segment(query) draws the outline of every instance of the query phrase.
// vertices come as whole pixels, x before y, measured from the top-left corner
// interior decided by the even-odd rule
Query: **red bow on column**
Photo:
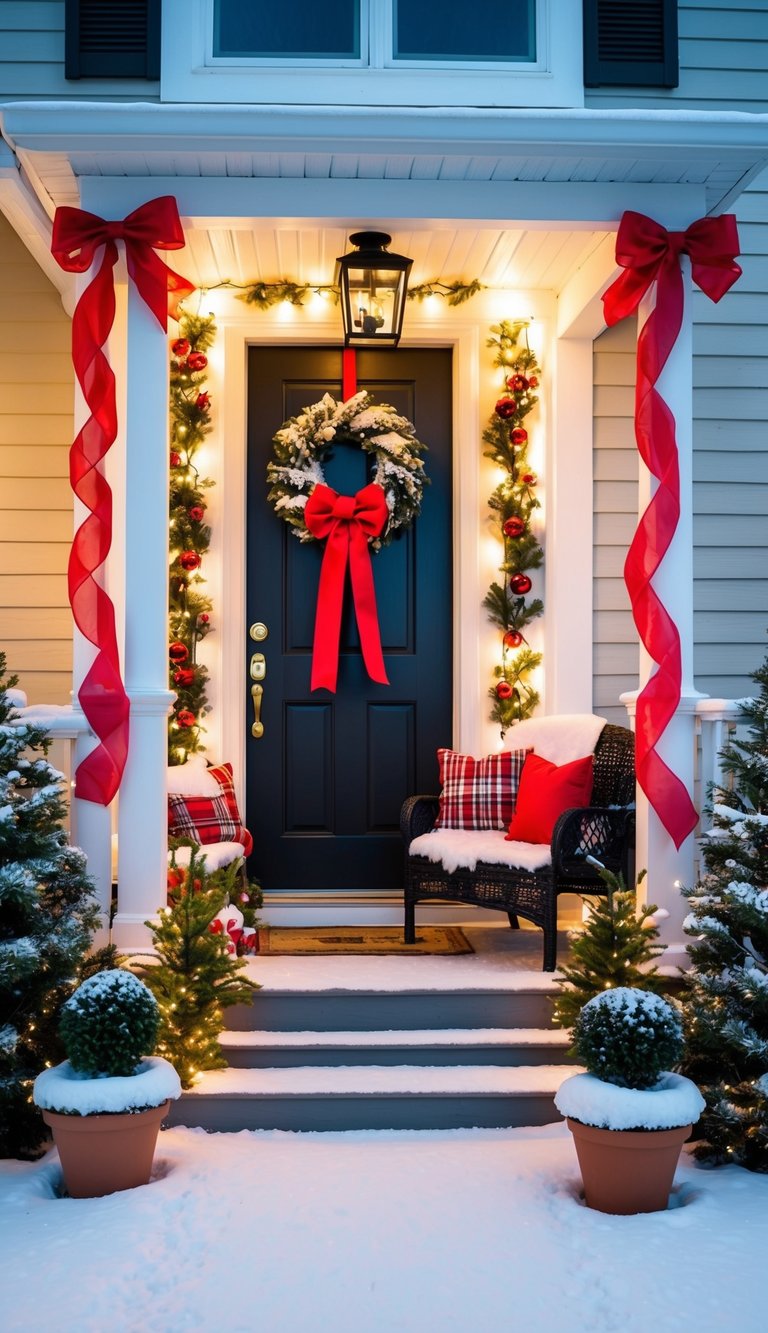
[[[305,507],[305,523],[310,532],[319,539],[327,538],[320,577],[314,635],[311,689],[326,688],[335,693],[337,681],[340,634],[346,569],[348,565],[363,658],[370,678],[380,684],[388,684],[382,653],[374,583],[368,541],[382,532],[388,517],[386,499],[382,488],[372,483],[361,489],[354,497],[338,495],[333,489],[321,484],[316,486]]]
[[[671,232],[644,215],[629,211],[623,214],[617,235],[616,260],[625,270],[603,296],[606,323],[612,325],[635,311],[652,283],[656,282],[656,303],[638,338],[635,413],[635,434],[640,455],[659,485],[639,524],[626,559],[624,574],[638,633],[658,668],[639,695],[636,708],[636,765],[638,781],[677,848],[694,829],[698,817],[687,789],[656,752],[656,746],[679,705],[682,680],[681,650],[678,629],[650,583],[672,541],[680,515],[679,471],[674,416],[655,387],[682,325],[684,293],[679,258],[684,253],[690,256],[693,280],[714,302],[719,300],[743,272],[735,260],[740,248],[735,216],[731,215],[697,220],[683,232]]]
[[[99,465],[118,434],[114,375],[102,349],[111,331],[115,313],[114,266],[118,258],[117,241],[124,241],[129,277],[164,331],[169,313],[175,318],[179,302],[195,288],[172,270],[154,253],[155,249],[180,249],[185,243],[175,199],[168,195],[142,205],[122,221],[108,221],[76,208],[60,207],[54,218],[51,250],[59,265],[68,272],[83,273],[90,269],[99,248],[103,248],[102,263],[74,310],[72,333],[73,364],[90,415],[70,450],[70,475],[73,491],[90,512],[75,534],[68,567],[69,598],[75,622],[83,635],[97,648],[97,654],[78,692],[82,710],[100,743],[77,768],[75,795],[108,806],[119,786],[128,751],[129,704],[121,678],[112,601],[93,577],[109,553],[112,536],[112,494]]]

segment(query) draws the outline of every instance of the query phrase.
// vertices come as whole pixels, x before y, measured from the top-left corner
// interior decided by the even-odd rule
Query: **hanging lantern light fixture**
[[[350,241],[358,249],[338,258],[336,280],[339,285],[346,346],[397,346],[402,330],[408,278],[413,261],[405,256],[389,253],[386,248],[392,238],[384,232],[364,231],[350,235]]]

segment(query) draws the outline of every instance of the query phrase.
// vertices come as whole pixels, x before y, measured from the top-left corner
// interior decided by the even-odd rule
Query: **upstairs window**
[[[392,57],[394,61],[485,63],[526,63],[536,61],[535,18],[535,0],[483,0],[481,4],[467,0],[443,4],[437,13],[433,0],[393,0],[393,36]]]
[[[254,58],[275,61],[315,60],[320,59],[359,60],[361,52],[361,0],[254,0],[247,5],[241,0],[214,0],[213,58]]]

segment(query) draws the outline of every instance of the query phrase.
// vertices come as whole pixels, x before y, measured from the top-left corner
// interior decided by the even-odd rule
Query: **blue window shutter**
[[[609,86],[640,86],[677,87],[679,79],[677,0],[583,0],[584,32],[584,82],[586,87]]]
[[[161,0],[65,0],[65,78],[70,79],[95,78],[134,78],[157,80],[160,76],[160,22]]]

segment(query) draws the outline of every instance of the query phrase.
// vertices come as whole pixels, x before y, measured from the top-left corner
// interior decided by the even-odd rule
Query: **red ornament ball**
[[[201,557],[197,552],[190,550],[182,551],[179,557],[179,563],[183,569],[189,572],[197,569],[201,563]]]
[[[507,419],[513,416],[518,410],[518,405],[514,398],[502,397],[495,403],[495,411],[497,415],[503,419]]]
[[[536,474],[529,472],[522,474],[521,479],[522,482],[528,485],[532,485],[536,483],[537,479]]]
[[[531,375],[528,380],[528,384],[530,388],[534,388],[538,387],[539,382],[537,376]]]
[[[178,467],[181,463],[181,457],[177,451],[171,451],[169,457],[170,467]]]
[[[180,667],[174,672],[173,677],[174,683],[181,687],[188,687],[194,682],[195,676],[194,669],[186,667]]]
[[[176,357],[182,358],[186,358],[190,352],[191,346],[188,340],[184,338],[178,338],[172,343],[171,350]]]
[[[196,402],[196,406],[199,410],[203,411],[207,410],[210,404],[210,395],[206,392],[202,392],[197,397]]]
[[[523,573],[517,573],[510,576],[509,585],[512,592],[517,595],[523,595],[531,591],[532,583],[530,577]]]
[[[496,696],[501,700],[505,700],[510,698],[513,692],[513,688],[507,681],[502,679],[497,684],[495,688]]]
[[[181,663],[185,661],[189,655],[187,647],[181,641],[173,641],[169,647],[169,658],[175,663]]]
[[[524,520],[518,516],[511,516],[503,523],[503,532],[506,537],[511,538],[519,538],[525,531],[526,525]]]
[[[198,622],[204,625],[209,623],[210,616],[206,613],[201,613],[198,617]]]
[[[200,505],[193,505],[188,510],[188,514],[191,520],[195,522],[202,522],[205,515],[205,507]]]
[[[509,438],[513,444],[518,446],[523,444],[528,438],[527,430],[521,427],[511,429]]]
[[[180,709],[177,715],[177,721],[180,727],[185,728],[190,728],[196,724],[196,715],[187,709]]]
[[[519,373],[507,379],[506,383],[508,388],[516,394],[522,394],[529,388],[529,380]]]
[[[208,359],[203,353],[197,352],[191,352],[187,358],[187,367],[193,372],[198,372],[204,370],[208,364]]]
[[[504,648],[513,649],[519,648],[524,641],[523,636],[518,630],[512,630],[505,633],[503,640]]]

